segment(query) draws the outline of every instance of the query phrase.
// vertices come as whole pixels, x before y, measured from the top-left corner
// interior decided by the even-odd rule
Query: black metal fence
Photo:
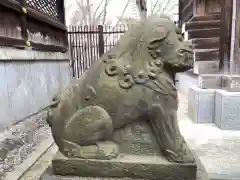
[[[127,27],[123,25],[115,26],[117,27],[105,26],[100,25],[98,26],[70,26],[68,30],[69,47],[70,49],[72,64],[71,62],[73,74],[74,77],[79,78],[92,64],[95,61],[105,52],[109,50],[111,48],[116,44],[120,37],[127,29]]]

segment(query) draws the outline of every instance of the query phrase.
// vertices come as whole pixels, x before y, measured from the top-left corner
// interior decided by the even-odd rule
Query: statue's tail
[[[50,127],[51,127],[54,120],[53,116],[52,115],[51,108],[53,108],[57,107],[57,106],[59,103],[61,101],[55,98],[53,98],[52,103],[47,106],[48,110],[47,108],[47,116],[46,120]]]
[[[49,108],[47,111],[47,116],[46,120],[49,126],[51,127],[52,126],[53,118],[51,112],[51,111]]]

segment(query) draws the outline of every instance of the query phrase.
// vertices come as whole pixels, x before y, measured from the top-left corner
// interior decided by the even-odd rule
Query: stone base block
[[[239,92],[240,90],[240,75],[223,75],[222,77],[222,81],[221,86],[222,84],[222,89],[227,90],[225,91],[235,92]]]
[[[215,90],[213,89],[203,89],[196,87],[191,87],[190,89],[189,87],[188,100],[188,114],[189,116],[194,122],[199,123],[213,123],[215,114],[214,112],[215,104]]]
[[[215,107],[215,123],[220,129],[225,130],[240,130],[240,92],[228,92],[224,90],[216,90]]]
[[[199,83],[199,87],[203,89],[216,89],[221,88],[222,76],[221,74],[203,74],[198,77]]]
[[[111,160],[104,160],[68,158],[64,156],[59,152],[58,152],[52,162],[53,173],[58,175],[65,176],[70,176],[93,177],[97,177],[126,178],[124,177],[157,180],[167,180],[172,179],[176,180],[180,179],[189,180],[195,180],[196,178],[197,168],[196,164],[183,164],[171,163],[161,157],[157,156],[145,156],[124,154],[120,154],[118,158]]]
[[[205,89],[221,89],[232,92],[239,92],[240,90],[240,75],[234,75],[216,74],[201,74],[200,76],[199,74],[198,84],[199,82],[199,87]]]
[[[193,69],[195,74],[207,74],[212,73],[210,74],[215,74],[219,73],[219,61],[195,61],[194,63],[194,67]]]

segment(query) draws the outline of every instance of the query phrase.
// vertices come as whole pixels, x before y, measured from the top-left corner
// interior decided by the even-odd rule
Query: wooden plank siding
[[[230,57],[230,58],[232,61],[232,66],[230,66],[231,73],[236,74],[240,74],[240,1],[236,0],[233,8],[235,8],[233,18],[234,25],[231,27],[234,28],[232,36],[233,36],[231,42],[232,40],[233,49],[232,49],[233,51]]]
[[[42,5],[38,8],[39,0],[20,0],[16,1],[12,0],[5,0],[0,2],[0,46],[13,47],[22,49],[30,45],[31,48],[35,50],[48,51],[62,52],[66,52],[68,47],[67,34],[67,29],[65,25],[65,15],[64,11],[63,0],[56,1],[56,8],[52,7],[47,11],[47,8]],[[47,12],[51,10],[57,12]],[[30,44],[25,42],[29,41]]]
[[[221,28],[220,37],[220,45],[219,49],[220,53],[219,52],[220,58],[220,62],[219,66],[220,70],[226,71],[228,72],[230,68],[230,53],[231,41],[232,15],[233,1],[231,0],[226,0],[228,1],[222,0],[221,0],[221,4],[220,4],[222,8],[221,7],[220,19],[221,23],[220,24]]]

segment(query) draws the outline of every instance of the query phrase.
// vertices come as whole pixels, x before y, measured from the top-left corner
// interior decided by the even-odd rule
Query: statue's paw
[[[109,160],[113,159],[117,157],[119,153],[118,146],[116,143],[108,141],[100,142],[96,143],[96,145],[82,146],[80,146],[74,143],[68,141],[64,141],[64,155],[65,155],[70,158],[92,159]]]
[[[166,157],[169,162],[178,163],[194,163],[195,161],[195,160],[194,156],[190,153],[180,153],[178,154],[170,150],[166,149],[165,151]]]
[[[98,142],[97,145],[99,149],[101,159],[111,160],[112,159],[117,158],[117,157],[119,154],[119,149],[117,144],[113,142],[109,141],[106,141],[102,142]]]

